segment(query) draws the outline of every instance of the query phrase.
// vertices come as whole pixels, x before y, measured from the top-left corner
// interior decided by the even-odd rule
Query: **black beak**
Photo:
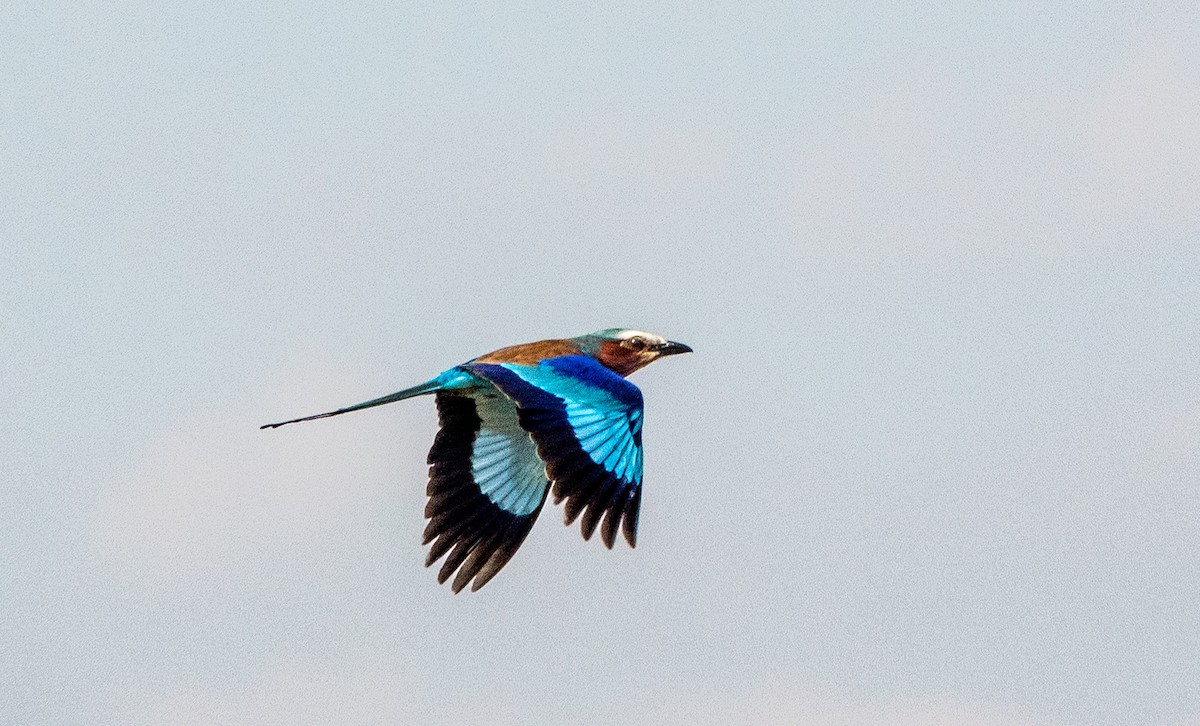
[[[665,343],[655,346],[653,350],[658,351],[659,357],[693,352],[692,348],[685,344],[669,341]]]

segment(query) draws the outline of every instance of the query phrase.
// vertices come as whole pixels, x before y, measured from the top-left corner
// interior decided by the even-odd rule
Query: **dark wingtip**
[[[622,522],[622,533],[626,541],[630,548],[636,548],[637,534],[636,511],[632,516],[627,512]]]

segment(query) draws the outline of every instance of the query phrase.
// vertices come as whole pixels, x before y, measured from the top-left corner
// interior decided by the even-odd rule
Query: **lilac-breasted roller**
[[[426,394],[435,394],[440,427],[428,456],[429,472],[424,543],[430,545],[426,567],[446,556],[437,578],[441,584],[457,571],[451,588],[457,593],[470,582],[473,591],[483,587],[511,559],[531,529],[551,490],[556,504],[565,502],[565,522],[568,526],[581,516],[582,537],[589,540],[599,526],[603,544],[612,549],[619,528],[630,546],[635,546],[642,481],[643,396],[625,377],[661,357],[692,351],[689,346],[636,330],[608,329],[576,338],[547,340],[503,348],[452,368],[421,385],[335,411],[262,426],[267,428],[343,414]]]

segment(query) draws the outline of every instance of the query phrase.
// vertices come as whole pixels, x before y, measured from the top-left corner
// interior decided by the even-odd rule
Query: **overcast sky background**
[[[0,722],[58,724],[894,724],[1200,723],[1200,12],[986,2],[933,11],[859,2],[854,10],[735,3],[722,9],[665,3],[451,8],[446,4],[26,3],[0,11],[0,514]],[[437,421],[429,398],[271,432],[256,426],[389,393],[498,346],[613,326],[646,328],[696,348],[635,375],[647,398],[646,483],[638,549],[606,551],[548,509],[513,562],[482,592],[455,596],[422,566],[424,461]]]

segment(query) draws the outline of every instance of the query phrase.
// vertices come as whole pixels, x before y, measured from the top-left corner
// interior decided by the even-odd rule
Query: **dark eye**
[[[634,336],[627,341],[628,347],[635,351],[641,351],[645,349],[647,345],[645,339],[639,336]]]

